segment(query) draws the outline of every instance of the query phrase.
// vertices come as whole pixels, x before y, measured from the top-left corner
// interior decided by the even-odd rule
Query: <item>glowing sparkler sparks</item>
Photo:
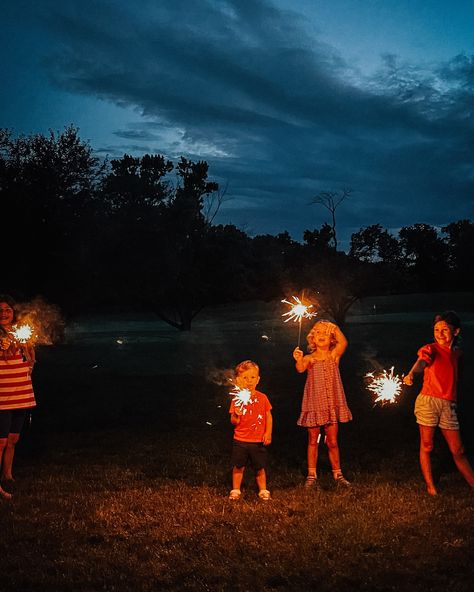
[[[293,296],[295,303],[289,301],[284,299],[280,302],[290,305],[291,309],[287,312],[282,314],[283,317],[287,316],[288,318],[284,319],[284,323],[292,320],[295,322],[300,322],[304,318],[310,318],[315,317],[317,313],[310,312],[309,309],[313,307],[313,304],[308,305],[304,305],[298,297]]]
[[[229,394],[233,397],[234,406],[238,408],[244,415],[246,410],[245,407],[251,402],[251,398],[252,394],[249,389],[243,389],[235,385]]]
[[[30,340],[33,334],[33,331],[30,325],[26,324],[22,325],[13,327],[12,334],[16,340],[22,343],[25,343]]]
[[[298,342],[298,346],[299,348],[301,337],[301,327],[303,318],[310,318],[315,317],[317,313],[310,312],[309,309],[313,307],[313,304],[305,305],[297,296],[293,296],[294,303],[284,299],[280,302],[290,305],[290,310],[282,314],[282,317],[289,317],[283,320],[286,322],[292,320],[299,323]]]
[[[386,403],[394,403],[397,397],[400,395],[403,383],[401,378],[393,373],[395,367],[393,367],[388,371],[385,369],[377,376],[372,372],[366,374],[366,378],[371,379],[367,387],[369,390],[376,394],[375,403],[381,403],[382,405]]]

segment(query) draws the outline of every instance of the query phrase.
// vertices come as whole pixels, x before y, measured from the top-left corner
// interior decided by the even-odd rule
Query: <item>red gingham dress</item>
[[[331,357],[323,360],[313,360],[307,370],[307,377],[304,389],[301,412],[297,424],[304,427],[315,427],[338,422],[348,422],[353,418],[346,400],[338,365]]]

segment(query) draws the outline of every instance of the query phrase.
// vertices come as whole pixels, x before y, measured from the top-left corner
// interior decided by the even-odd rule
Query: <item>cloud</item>
[[[222,206],[221,221],[251,221],[251,225],[262,232],[280,232],[287,229],[299,240],[305,228],[319,227],[328,217],[308,204],[312,196],[322,191],[353,187],[354,195],[340,210],[340,233],[348,238],[351,228],[374,224],[402,226],[418,221],[441,224],[472,215],[474,176],[472,160],[473,146],[474,58],[460,54],[445,64],[402,64],[394,54],[381,55],[380,71],[369,77],[352,67],[329,45],[315,38],[296,11],[278,9],[268,0],[166,0],[141,2],[139,6],[121,1],[98,2],[90,1],[41,2],[40,16],[57,43],[45,65],[55,83],[65,90],[136,108],[138,121],[114,132],[118,139],[131,141],[128,150],[150,149],[174,157],[182,154],[210,161],[210,175],[228,183],[232,199]]]

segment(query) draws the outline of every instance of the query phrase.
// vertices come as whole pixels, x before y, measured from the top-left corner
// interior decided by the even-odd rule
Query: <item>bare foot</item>
[[[12,498],[12,494],[9,493],[4,490],[0,486],[0,498],[2,498],[8,500]]]

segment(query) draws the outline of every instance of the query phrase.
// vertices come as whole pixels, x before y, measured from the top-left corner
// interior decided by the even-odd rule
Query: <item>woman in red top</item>
[[[3,484],[13,481],[12,469],[15,447],[19,439],[21,430],[28,412],[36,404],[31,379],[31,374],[34,363],[34,350],[31,346],[17,342],[12,333],[15,320],[15,303],[11,297],[4,295],[0,295],[0,454],[1,480]],[[12,495],[0,486],[0,498],[10,499]]]
[[[415,413],[420,433],[420,466],[429,494],[435,496],[437,492],[432,476],[431,461],[435,428],[439,426],[452,454],[456,466],[471,487],[474,488],[474,472],[465,454],[461,439],[456,407],[458,369],[461,352],[456,347],[456,339],[460,332],[460,320],[456,313],[449,311],[434,316],[434,342],[419,348],[417,361],[404,379],[405,384],[412,386],[414,373],[423,372],[423,385],[415,403]]]

